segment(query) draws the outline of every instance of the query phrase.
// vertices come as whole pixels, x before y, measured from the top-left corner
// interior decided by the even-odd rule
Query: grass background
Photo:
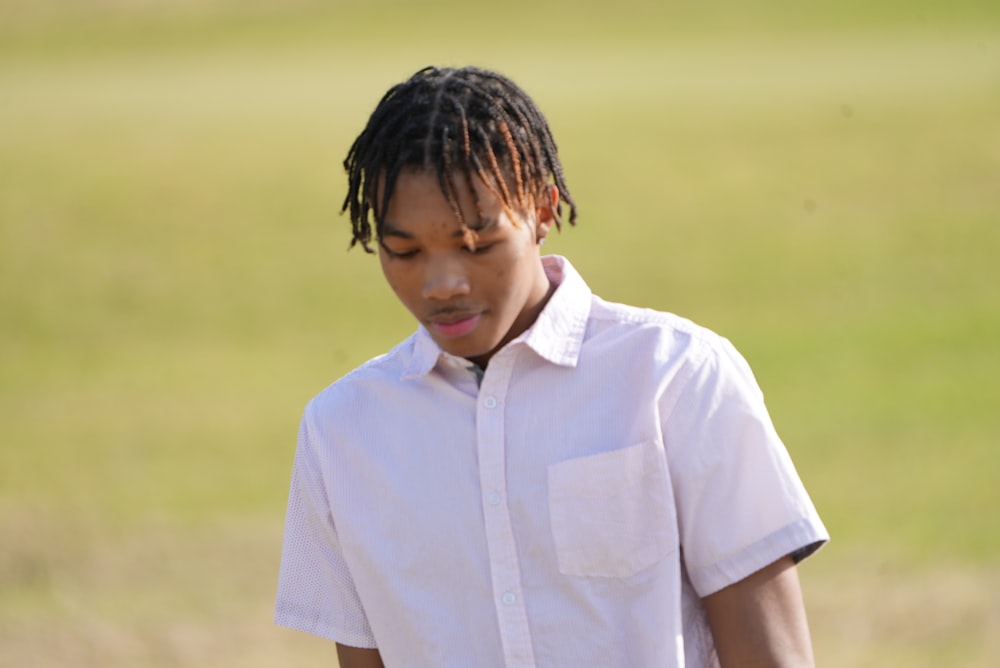
[[[754,366],[778,426],[835,540],[801,568],[818,660],[827,666],[994,666],[1000,659],[1000,533],[997,529],[1000,395],[1000,6],[992,2],[739,2],[515,2],[483,7],[454,2],[216,2],[0,0],[0,666],[219,666],[331,665],[330,644],[270,624],[294,434],[303,403],[337,376],[409,334],[413,324],[381,281],[376,260],[347,250],[348,222],[336,215],[345,190],[339,161],[384,89],[426,64],[479,64],[505,71],[534,96],[554,127],[582,220],[546,247],[570,257],[602,297],[679,312],[731,337]]]

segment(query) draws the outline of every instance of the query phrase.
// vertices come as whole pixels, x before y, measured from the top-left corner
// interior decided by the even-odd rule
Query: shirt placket
[[[489,553],[493,592],[506,666],[510,668],[527,668],[535,665],[521,581],[520,568],[511,519],[506,471],[505,430],[506,397],[513,365],[513,351],[507,350],[492,359],[481,383],[477,407],[477,444],[484,520]]]

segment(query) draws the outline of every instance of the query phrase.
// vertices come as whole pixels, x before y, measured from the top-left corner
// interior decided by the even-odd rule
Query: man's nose
[[[428,262],[426,269],[422,294],[425,299],[438,300],[448,300],[468,294],[470,286],[467,274],[462,262],[457,259],[440,258]]]

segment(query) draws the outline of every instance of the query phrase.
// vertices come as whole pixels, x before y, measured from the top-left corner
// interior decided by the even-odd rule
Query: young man
[[[276,610],[277,623],[335,640],[342,667],[526,667],[811,666],[811,647],[795,564],[829,539],[768,416],[750,368],[726,340],[677,316],[605,302],[593,294],[567,260],[539,252],[548,233],[561,226],[563,202],[573,224],[576,213],[547,123],[530,98],[511,81],[491,71],[426,68],[387,92],[348,154],[349,191],[344,207],[350,212],[354,241],[370,251],[374,240],[387,282],[420,325],[415,333],[391,351],[359,367],[320,393],[305,410],[294,466]]]

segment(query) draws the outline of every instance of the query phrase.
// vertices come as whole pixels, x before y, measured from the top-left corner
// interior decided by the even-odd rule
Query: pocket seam
[[[565,575],[592,577],[629,577],[674,553],[678,547],[675,511],[663,454],[656,441],[646,441],[624,448],[554,463],[549,466],[548,500],[551,532],[559,571]],[[614,482],[610,488],[601,485]]]

